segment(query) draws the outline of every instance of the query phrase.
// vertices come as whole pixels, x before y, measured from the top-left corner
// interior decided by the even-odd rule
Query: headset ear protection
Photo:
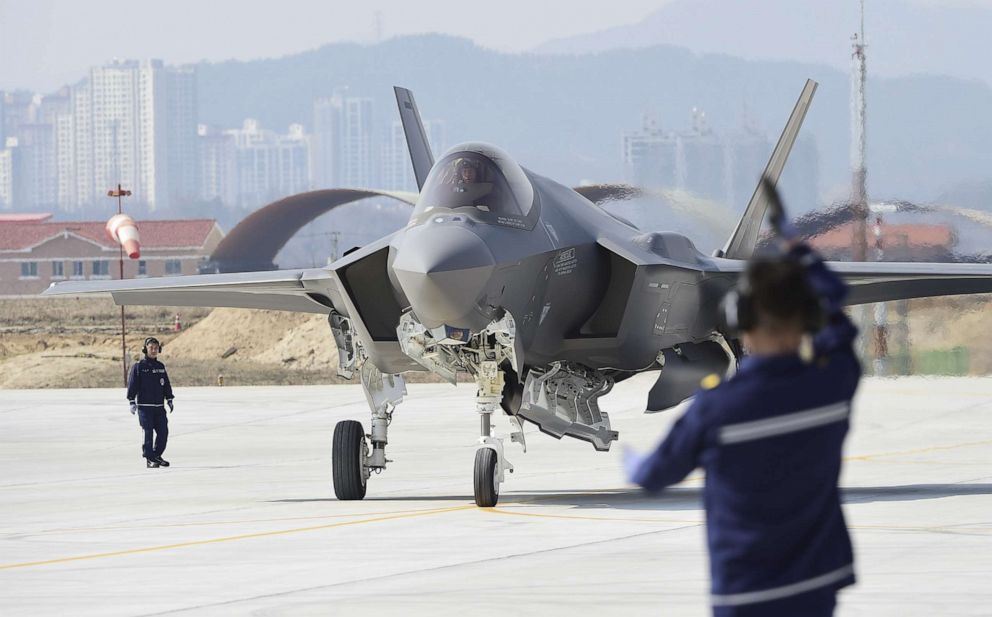
[[[155,337],[149,337],[144,340],[142,350],[143,354],[147,355],[148,351],[147,350],[147,346],[151,343],[156,343],[159,347],[160,352],[163,348],[162,344]]]
[[[750,277],[750,267],[740,275],[734,288],[729,290],[720,303],[719,316],[725,333],[735,335],[751,330],[757,325],[757,318]],[[807,283],[804,279],[804,287],[793,291],[801,295],[802,311],[801,315],[803,331],[809,333],[815,333],[823,327],[825,316],[820,300]]]
[[[825,326],[826,322],[826,312],[821,300],[813,291],[807,282],[807,288],[804,294],[803,321],[803,328],[805,332],[812,334],[817,332]]]
[[[735,334],[752,329],[755,324],[753,301],[748,273],[744,272],[738,278],[736,285],[726,293],[720,304],[720,315],[724,331],[729,334]]]

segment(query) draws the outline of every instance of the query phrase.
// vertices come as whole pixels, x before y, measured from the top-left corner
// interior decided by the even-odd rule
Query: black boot
[[[163,457],[159,456],[154,459],[156,463],[162,467],[169,467],[170,463],[162,458]]]
[[[146,459],[146,467],[149,468],[158,468],[161,464],[157,461],[152,459]]]

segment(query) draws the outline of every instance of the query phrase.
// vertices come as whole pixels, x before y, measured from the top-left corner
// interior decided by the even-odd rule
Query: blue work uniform
[[[144,458],[152,460],[161,457],[165,450],[168,438],[168,421],[165,408],[165,401],[170,401],[174,398],[170,381],[164,365],[159,360],[146,357],[131,366],[128,381],[127,398],[131,404],[137,404],[139,424],[144,431],[142,451]]]
[[[810,284],[826,308],[827,324],[813,337],[813,361],[806,362],[797,354],[746,356],[734,377],[701,391],[658,448],[637,467],[632,479],[646,489],[655,491],[683,480],[696,466],[705,469],[704,495],[712,582],[711,605],[716,616],[832,615],[837,590],[855,582],[852,547],[841,508],[838,485],[843,441],[848,431],[851,403],[862,371],[852,347],[858,331],[841,309],[848,288],[808,246],[800,245],[789,253],[805,266]]]

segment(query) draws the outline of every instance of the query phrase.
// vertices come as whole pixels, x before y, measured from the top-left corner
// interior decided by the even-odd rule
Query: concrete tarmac
[[[708,578],[699,472],[659,497],[646,496],[624,484],[619,469],[619,447],[606,454],[575,440],[557,441],[527,426],[527,454],[508,442],[506,450],[515,467],[495,509],[476,509],[472,497],[472,466],[478,427],[473,385],[412,385],[390,428],[389,470],[371,479],[366,501],[337,502],[331,486],[330,444],[336,421],[369,418],[360,386],[178,388],[165,469],[146,469],[140,455],[140,431],[121,390],[0,391],[0,615],[266,615],[708,615]],[[838,615],[992,615],[992,378],[865,380],[858,396],[842,482],[857,558],[858,585],[840,594]],[[619,385],[602,402],[623,442],[643,450],[653,446],[679,412],[641,414],[650,381],[640,378]],[[497,427],[505,436],[509,423],[499,417]]]

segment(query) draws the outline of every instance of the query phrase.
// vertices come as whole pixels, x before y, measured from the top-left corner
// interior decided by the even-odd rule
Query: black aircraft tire
[[[363,427],[360,422],[352,420],[345,420],[337,423],[334,430],[332,448],[332,472],[334,491],[338,500],[362,500],[366,494],[366,483],[362,470],[363,458],[365,454],[363,446],[365,437]]]
[[[498,463],[496,451],[491,448],[481,448],[476,451],[474,470],[474,490],[475,500],[478,507],[494,507],[498,500],[498,484],[496,480],[496,467]]]

